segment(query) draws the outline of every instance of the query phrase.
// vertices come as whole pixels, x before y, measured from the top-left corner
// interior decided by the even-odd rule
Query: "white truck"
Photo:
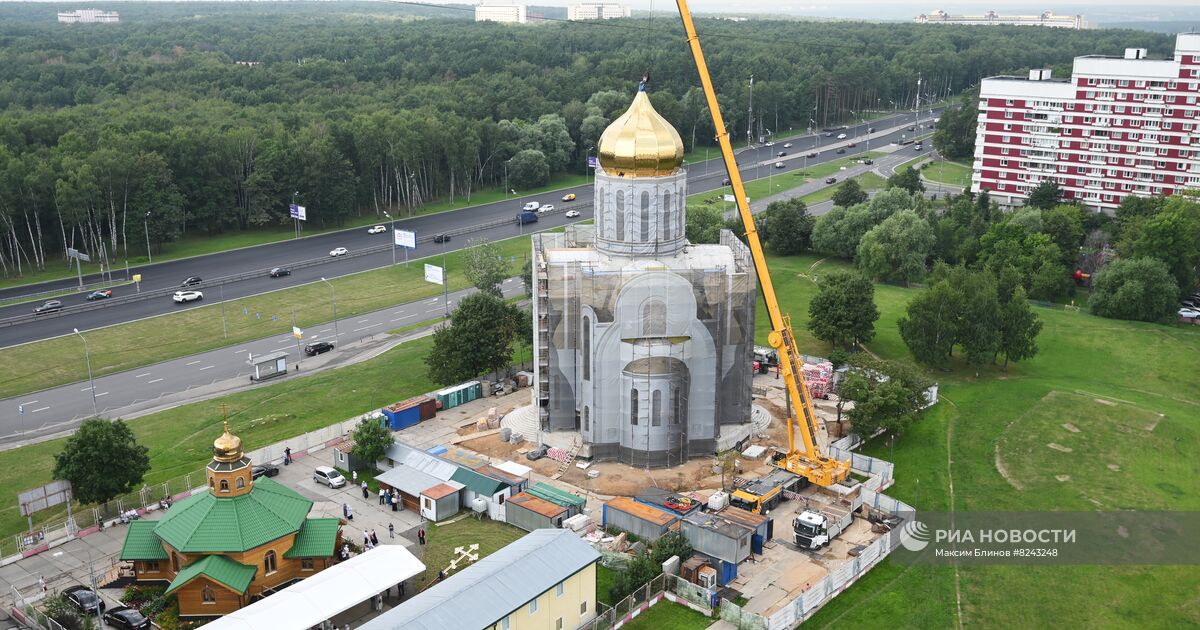
[[[794,543],[798,548],[813,550],[822,548],[849,526],[852,521],[852,513],[848,510],[838,506],[831,505],[823,507],[820,511],[811,509],[805,510],[793,520]]]
[[[536,211],[540,208],[541,204],[536,201],[532,201],[525,203],[522,209],[525,212]]]

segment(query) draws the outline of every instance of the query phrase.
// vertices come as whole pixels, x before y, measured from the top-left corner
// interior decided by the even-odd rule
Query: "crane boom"
[[[775,465],[802,476],[819,485],[828,486],[845,479],[849,472],[849,463],[828,458],[821,454],[816,439],[820,426],[815,415],[810,395],[800,370],[799,355],[788,316],[782,313],[778,305],[766,260],[750,209],[744,187],[691,15],[685,0],[675,0],[700,79],[735,199],[740,218],[743,224],[771,324],[768,342],[779,353],[781,374],[786,386],[802,443],[801,448],[797,449],[792,415],[787,418],[788,454]]]

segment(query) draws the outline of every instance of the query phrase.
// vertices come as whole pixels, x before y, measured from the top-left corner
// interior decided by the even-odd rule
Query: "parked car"
[[[575,210],[573,210],[566,212],[565,215],[568,218],[576,218],[580,216],[580,212]]]
[[[345,247],[338,247],[330,251],[330,257],[336,257],[348,254],[348,251]]]
[[[304,349],[305,354],[309,356],[315,356],[322,353],[330,351],[334,348],[334,343],[321,341],[322,342],[316,342],[306,345]]]
[[[270,464],[261,464],[252,466],[252,479],[257,479],[264,476],[269,477],[276,477],[279,473],[279,469],[277,466]]]
[[[347,483],[345,478],[336,470],[328,466],[319,466],[314,470],[313,477],[314,481],[334,489],[344,487]]]
[[[192,290],[187,291],[178,291],[173,294],[173,301],[176,303],[181,303],[202,300],[203,296],[202,291]]]
[[[569,193],[564,195],[560,200],[564,202],[574,201],[577,197],[575,193]]]
[[[785,157],[787,154],[787,152],[785,151],[781,151],[777,153],[777,157]]]
[[[446,233],[439,233],[434,236],[433,241],[435,243],[445,243],[451,241],[451,235]]]
[[[52,312],[56,312],[62,308],[62,302],[59,300],[49,300],[32,310],[36,314]]]
[[[281,277],[285,276],[289,276],[291,272],[290,269],[282,267],[278,267],[270,269],[269,276],[273,278]]]
[[[95,591],[88,587],[80,585],[76,585],[64,589],[61,593],[68,601],[73,606],[82,613],[86,615],[95,615],[98,609],[102,614],[106,607],[103,601]]]
[[[841,133],[837,135],[837,139],[842,140],[840,139],[844,139],[848,136],[844,133]]]
[[[781,169],[785,168],[785,163],[781,161],[774,163],[774,167],[777,169]]]
[[[148,630],[151,626],[150,620],[141,614],[138,610],[125,606],[118,606],[103,613],[103,618],[105,623],[110,626],[127,630]]]
[[[1189,308],[1183,308],[1178,311],[1178,316],[1184,318],[1195,319],[1200,318],[1200,310],[1193,309]]]
[[[111,289],[95,290],[85,298],[90,301],[105,299],[112,297],[113,293]]]
[[[526,203],[523,207],[523,211],[536,211],[540,207],[540,203],[536,201],[531,201]]]
[[[833,184],[837,182],[837,178],[835,177],[829,177],[825,179],[825,183],[828,184]]]
[[[812,151],[807,154],[806,157],[810,158],[814,158],[818,157],[819,153],[816,151]]]
[[[547,204],[539,207],[537,211],[539,213],[547,213],[553,211],[555,207],[551,204]]]
[[[792,148],[792,143],[788,142],[783,145],[784,148]]]
[[[386,231],[385,226],[381,225],[376,225],[368,229],[368,234],[373,234],[382,233]]]
[[[844,148],[840,148],[835,152],[838,154],[845,154],[846,152]]]
[[[186,279],[181,283],[180,287],[185,288],[202,284],[202,279],[197,276],[191,276]]]

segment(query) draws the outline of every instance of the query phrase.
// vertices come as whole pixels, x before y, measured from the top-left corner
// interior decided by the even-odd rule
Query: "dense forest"
[[[336,226],[354,214],[391,212],[401,217],[433,199],[467,197],[484,186],[533,187],[559,172],[581,170],[604,127],[627,106],[640,76],[649,72],[653,103],[680,131],[688,148],[711,143],[713,132],[678,20],[671,14],[595,23],[549,22],[523,26],[472,22],[469,7],[438,8],[376,3],[120,3],[121,24],[56,24],[54,12],[78,7],[37,3],[0,5],[0,265],[7,276],[60,261],[67,246],[107,260],[142,256],[142,222],[156,244],[190,233],[216,233],[285,223],[292,197],[308,208],[309,223]],[[923,100],[967,89],[984,76],[1063,63],[1080,54],[1111,53],[1136,44],[1169,55],[1172,37],[1132,31],[1062,31],[1049,29],[924,27],[904,24],[699,19],[698,25],[728,125],[735,135],[776,133],[851,119],[849,112],[913,106],[919,75]],[[748,120],[749,76],[754,75],[754,121]]]

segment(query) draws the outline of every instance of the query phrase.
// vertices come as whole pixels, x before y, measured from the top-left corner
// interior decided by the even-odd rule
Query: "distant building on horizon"
[[[93,9],[83,9],[67,12],[58,12],[57,17],[59,23],[119,23],[119,13],[114,11],[108,11]]]
[[[581,3],[568,8],[568,20],[575,21],[622,18],[631,17],[631,11],[630,7],[615,3]]]
[[[1171,195],[1186,189],[1200,190],[1200,163],[1196,160],[1200,131],[1200,33],[1178,34],[1173,59],[1149,59],[1145,48],[1127,48],[1122,56],[1090,55],[1074,58],[1071,78],[1054,80],[1049,69],[1031,69],[1027,77],[1004,76],[985,78],[981,84],[971,192],[988,191],[992,199],[1006,206],[1022,205],[1033,188],[1047,180],[1058,182],[1064,201],[1079,203],[1095,210],[1114,211],[1125,197]]]
[[[1088,25],[1082,15],[1055,15],[1053,11],[1048,10],[1038,15],[1001,15],[994,11],[990,10],[980,15],[952,15],[942,10],[935,10],[928,14],[920,14],[912,20],[917,24],[947,24],[977,26],[1006,25],[1027,26],[1042,26],[1080,30],[1087,29]]]
[[[485,2],[475,7],[475,22],[490,21],[504,23],[528,23],[529,17],[527,5],[502,2]]]

